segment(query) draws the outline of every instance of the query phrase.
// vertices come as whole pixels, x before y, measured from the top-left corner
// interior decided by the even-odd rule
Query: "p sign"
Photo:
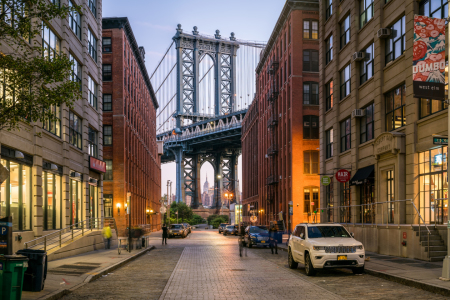
[[[7,235],[8,233],[8,227],[4,226],[0,226],[0,235]]]

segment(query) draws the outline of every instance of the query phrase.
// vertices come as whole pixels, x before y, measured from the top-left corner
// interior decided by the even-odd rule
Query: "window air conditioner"
[[[377,35],[378,38],[386,38],[390,37],[391,33],[391,30],[388,28],[382,28],[378,30]]]
[[[352,111],[352,118],[363,117],[365,114],[365,110],[363,109],[356,109]]]
[[[365,52],[355,52],[352,56],[352,60],[355,61],[360,61],[365,59]]]

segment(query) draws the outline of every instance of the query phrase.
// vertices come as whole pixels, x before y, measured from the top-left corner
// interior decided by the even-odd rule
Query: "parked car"
[[[226,226],[229,225],[231,225],[227,223],[223,223],[219,225],[218,230],[219,233],[222,233]]]
[[[227,225],[224,230],[223,233],[223,235],[238,235],[238,225]]]
[[[249,249],[253,246],[269,246],[269,231],[267,226],[249,226],[245,229],[244,242]]]
[[[187,230],[184,226],[183,224],[171,224],[169,227],[169,238],[177,236],[184,238],[188,235]]]
[[[305,265],[306,275],[311,276],[315,274],[316,270],[328,268],[350,268],[356,274],[364,273],[365,251],[362,243],[353,238],[353,234],[348,232],[342,225],[333,223],[323,224],[309,224],[303,223],[297,225],[289,240],[288,249],[288,264],[291,269],[296,269],[299,262]]]
[[[187,230],[188,234],[190,234],[192,230],[192,228],[190,224],[186,223],[180,223],[184,225]]]

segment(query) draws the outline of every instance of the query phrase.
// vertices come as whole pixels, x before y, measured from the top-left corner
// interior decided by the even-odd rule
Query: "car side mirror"
[[[300,233],[300,236],[298,236],[302,239],[304,239],[304,233]]]
[[[354,237],[354,233],[352,231],[350,234],[351,237]]]

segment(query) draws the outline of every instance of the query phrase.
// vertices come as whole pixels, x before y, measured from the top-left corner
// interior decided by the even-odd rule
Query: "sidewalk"
[[[119,256],[117,248],[107,250],[99,250],[62,259],[48,262],[48,272],[44,290],[40,292],[32,292],[22,291],[22,299],[26,300],[31,299],[57,299],[73,290],[102,276],[106,276],[111,273],[116,269],[138,257],[148,251],[154,248],[154,246],[150,246],[145,249],[132,250],[130,253],[123,250]]]
[[[450,295],[450,281],[443,281],[438,278],[442,276],[442,270],[443,262],[428,262],[420,260],[378,254],[370,252],[366,252],[366,257],[365,272],[370,275],[376,276],[385,279],[425,290],[431,292],[441,294],[446,296]],[[278,248],[287,251],[287,246],[284,244],[278,244]]]

